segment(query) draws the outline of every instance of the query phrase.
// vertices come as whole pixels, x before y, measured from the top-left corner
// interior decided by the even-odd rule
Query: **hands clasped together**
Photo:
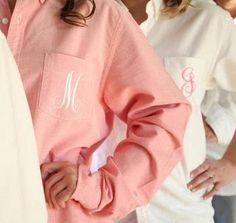
[[[41,166],[41,171],[44,187],[44,189],[46,201],[49,207],[57,209],[66,207],[66,202],[70,199],[76,188],[77,184],[78,174],[78,170],[77,165],[75,165],[69,162],[53,162],[51,163],[46,163]]]

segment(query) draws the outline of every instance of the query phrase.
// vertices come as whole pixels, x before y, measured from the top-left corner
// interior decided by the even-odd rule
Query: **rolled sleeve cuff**
[[[80,203],[82,207],[92,212],[97,209],[100,201],[101,194],[97,194],[100,193],[101,181],[101,176],[99,172],[96,172],[92,175],[89,169],[86,165],[80,165],[79,168],[77,187],[75,191],[72,196],[72,199]]]
[[[229,144],[233,136],[235,129],[234,121],[233,118],[226,114],[226,113],[223,108],[219,105],[217,104],[213,104],[209,110],[206,115],[206,121],[208,124],[213,130],[218,140],[218,144],[224,146]]]

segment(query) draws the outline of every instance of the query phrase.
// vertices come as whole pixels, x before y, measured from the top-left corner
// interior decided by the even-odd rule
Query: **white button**
[[[2,24],[7,25],[9,22],[8,18],[3,18],[2,20]]]

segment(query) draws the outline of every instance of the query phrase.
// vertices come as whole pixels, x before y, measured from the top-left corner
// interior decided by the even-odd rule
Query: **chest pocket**
[[[168,71],[185,97],[187,98],[192,105],[200,105],[205,91],[205,82],[204,80],[207,74],[206,73],[206,66],[204,61],[200,59],[196,58],[186,57],[166,57],[168,58],[164,58],[164,62],[166,70]]]
[[[95,80],[94,80],[96,69],[95,63],[81,59],[76,57],[66,55],[53,53],[51,54],[46,54],[44,68],[42,78],[42,84],[40,93],[38,103],[39,110],[43,112],[56,118],[67,120],[87,120],[90,116],[93,111],[93,106],[95,98]]]

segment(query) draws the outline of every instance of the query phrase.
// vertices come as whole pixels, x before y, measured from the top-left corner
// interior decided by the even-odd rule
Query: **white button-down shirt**
[[[11,54],[4,36],[0,32],[0,101],[1,105],[0,128],[0,133],[1,137],[0,144],[0,174],[1,178],[0,189],[0,198],[1,202],[0,207],[0,223],[47,223],[47,216],[41,179],[38,157],[31,118],[31,117],[23,87],[16,65]]]
[[[183,160],[175,169],[151,202],[145,207],[138,209],[137,213],[139,222],[155,222],[155,218],[164,223],[175,222],[209,223],[213,221],[212,216],[213,212],[211,206],[210,201],[203,201],[201,197],[201,193],[191,193],[186,188],[186,184],[189,180],[189,173],[205,159],[206,148],[204,134],[201,121],[200,107],[206,90],[220,88],[227,92],[230,91],[235,91],[236,49],[236,30],[231,19],[228,14],[213,4],[209,1],[193,1],[194,6],[189,8],[185,13],[173,19],[169,19],[164,16],[160,16],[156,18],[151,15],[145,23],[150,24],[155,20],[157,21],[148,31],[144,30],[151,44],[161,56],[166,67],[193,106],[193,113],[186,130],[184,154]],[[233,94],[228,94],[227,105],[216,101],[210,107],[210,111],[207,116],[207,120],[217,134],[218,139],[220,144],[228,144],[235,129],[235,103],[229,99],[233,99]],[[153,2],[161,2],[158,0],[153,0]]]

